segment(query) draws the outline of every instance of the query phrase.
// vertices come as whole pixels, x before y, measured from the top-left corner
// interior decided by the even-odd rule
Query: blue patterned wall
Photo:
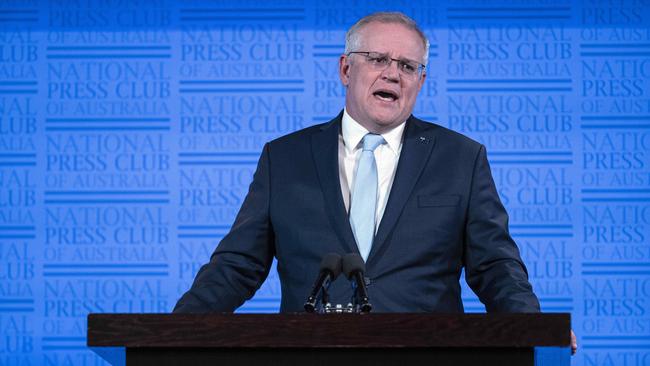
[[[616,1],[394,1],[280,0],[276,1],[54,0],[0,0],[0,365],[99,365],[104,363],[84,346],[88,312],[169,312],[231,224],[249,184],[263,143],[280,135],[330,119],[342,109],[344,92],[337,77],[337,60],[343,48],[345,30],[360,17],[375,10],[402,10],[421,23],[432,43],[428,76],[414,114],[471,136],[487,145],[496,184],[511,216],[511,230],[518,243],[545,312],[571,312],[581,348],[572,362],[576,365],[650,366],[650,3],[646,0]],[[281,290],[274,270],[262,288],[240,312],[277,312]],[[465,286],[464,302],[469,312],[485,310]]]

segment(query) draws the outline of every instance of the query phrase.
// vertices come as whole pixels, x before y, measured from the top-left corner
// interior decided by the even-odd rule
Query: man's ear
[[[339,76],[341,81],[343,85],[347,87],[349,83],[349,76],[350,66],[349,62],[348,57],[347,55],[342,55],[339,59]]]
[[[418,93],[419,93],[426,79],[426,75],[427,76],[426,72],[423,72],[423,73],[419,81],[418,82],[419,84],[418,89]]]

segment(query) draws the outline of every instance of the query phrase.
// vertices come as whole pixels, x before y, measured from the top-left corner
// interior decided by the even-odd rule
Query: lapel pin
[[[421,143],[427,143],[427,139],[425,137],[421,136],[420,135],[419,139]]]

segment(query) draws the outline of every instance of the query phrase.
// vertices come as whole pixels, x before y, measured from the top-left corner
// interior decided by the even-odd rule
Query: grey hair
[[[430,44],[429,41],[424,33],[413,19],[400,12],[377,12],[364,17],[355,23],[346,33],[345,50],[345,54],[349,54],[351,52],[358,51],[361,44],[361,38],[359,32],[361,29],[370,23],[375,22],[390,24],[401,24],[414,31],[420,36],[425,50],[423,62],[425,66],[428,64],[428,60]]]

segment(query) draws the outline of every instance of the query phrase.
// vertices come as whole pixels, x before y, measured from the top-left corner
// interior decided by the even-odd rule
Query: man
[[[230,232],[223,239],[207,264],[201,268],[191,288],[177,303],[174,312],[232,312],[255,293],[268,274],[273,258],[277,258],[282,291],[281,312],[300,312],[318,271],[321,258],[328,253],[360,253],[366,262],[369,295],[375,312],[463,312],[459,281],[461,269],[465,268],[466,280],[490,312],[538,312],[540,308],[515,244],[508,233],[508,218],[497,194],[483,146],[459,134],[411,116],[417,96],[425,80],[429,44],[423,33],[411,19],[399,13],[377,13],[362,19],[347,32],[345,54],[340,57],[339,70],[341,80],[347,89],[344,111],[332,121],[284,136],[265,145],[250,189]],[[331,302],[346,304],[353,294],[348,281],[340,277],[330,288]]]

